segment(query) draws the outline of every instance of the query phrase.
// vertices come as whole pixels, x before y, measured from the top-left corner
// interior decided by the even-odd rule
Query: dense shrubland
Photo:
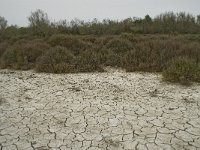
[[[173,82],[179,82],[183,84],[189,84],[191,80],[192,81],[200,82],[200,67],[193,59],[185,57],[179,57],[181,58],[177,58],[171,61],[169,65],[167,66],[166,70],[163,71],[163,76],[165,80]]]
[[[163,77],[168,81],[179,82],[184,83],[192,81],[200,82],[200,16],[194,17],[190,14],[182,13],[175,14],[171,12],[160,15],[152,19],[148,14],[144,19],[134,18],[130,18],[120,21],[105,20],[101,22],[95,20],[91,22],[85,22],[78,20],[74,20],[69,23],[62,21],[55,23],[51,23],[46,14],[40,10],[32,13],[29,19],[30,25],[27,27],[7,26],[7,21],[2,17],[0,17],[0,67],[5,68],[25,70],[30,69],[34,69],[39,72],[60,73],[88,72],[103,71],[104,66],[120,67],[130,71],[163,72]]]

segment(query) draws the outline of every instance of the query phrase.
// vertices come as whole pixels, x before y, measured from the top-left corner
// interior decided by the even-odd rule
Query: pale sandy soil
[[[55,150],[59,149],[62,150],[75,149],[79,150],[86,149],[92,150],[97,149],[109,149],[118,150],[123,149],[130,150],[139,149],[137,150],[175,149],[179,150],[186,149],[191,150],[196,149],[200,149],[200,85],[196,84],[190,87],[186,87],[178,85],[169,84],[162,82],[161,76],[157,74],[143,73],[131,73],[117,72],[113,71],[108,73],[65,74],[60,75],[50,74],[39,74],[32,71],[22,72],[18,71],[0,70],[0,150],[34,150],[46,150],[50,149]]]

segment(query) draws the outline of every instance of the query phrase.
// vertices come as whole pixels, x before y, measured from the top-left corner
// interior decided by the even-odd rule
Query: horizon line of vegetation
[[[82,22],[78,20],[74,20],[68,24],[64,22],[53,23],[49,20],[48,15],[41,10],[37,10],[28,17],[29,23],[28,27],[19,28],[15,26],[7,26],[7,22],[4,17],[0,17],[0,68],[16,69],[23,70],[34,69],[38,72],[59,73],[94,72],[102,72],[106,66],[117,67],[123,68],[129,72],[135,71],[158,72],[162,72],[164,79],[168,81],[181,83],[200,82],[200,14],[196,17],[186,13],[177,13],[169,12],[161,14],[152,19],[149,15],[142,19],[127,19],[119,21],[106,20],[102,22],[95,20],[91,22]]]
[[[91,21],[86,21],[77,19],[71,20],[69,23],[65,20],[61,20],[57,22],[53,22],[49,20],[48,14],[39,9],[34,12],[31,12],[31,14],[28,18],[29,24],[27,27],[19,27],[16,25],[12,25],[8,26],[7,21],[4,17],[0,16],[0,30],[6,32],[16,32],[19,34],[31,33],[38,36],[47,36],[51,35],[55,33],[74,34],[81,35],[105,35],[107,34],[118,35],[122,33],[148,34],[153,34],[158,33],[163,34],[172,33],[191,34],[195,34],[200,33],[200,14],[196,16],[189,13],[183,12],[176,13],[172,12],[168,12],[162,13],[153,18],[151,16],[147,15],[143,18],[134,17],[121,20],[120,21],[116,20],[105,19],[101,21],[95,18]]]

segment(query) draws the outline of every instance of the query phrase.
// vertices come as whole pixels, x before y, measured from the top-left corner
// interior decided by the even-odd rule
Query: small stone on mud
[[[56,93],[56,96],[61,96],[63,93],[60,91]]]
[[[110,126],[111,126],[115,127],[118,126],[119,122],[119,120],[115,118],[116,119],[110,119]]]

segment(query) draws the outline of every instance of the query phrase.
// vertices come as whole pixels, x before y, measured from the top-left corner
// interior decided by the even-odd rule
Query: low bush
[[[24,43],[19,42],[10,47],[6,50],[2,56],[1,61],[1,68],[8,68],[24,70],[28,69],[32,69],[35,67],[36,59],[42,55],[43,53],[49,49],[49,46],[46,44],[40,41],[31,41],[29,42],[22,42]]]
[[[99,60],[97,52],[96,52],[93,50],[87,50],[82,52],[81,52],[79,56],[76,57],[75,61],[76,67],[76,71],[79,72],[92,72],[96,71],[98,72],[102,72],[103,70],[101,66],[100,60]]]
[[[113,38],[115,39],[111,39],[105,46],[107,48],[112,50],[116,53],[123,53],[128,52],[126,51],[133,49],[131,48],[135,48],[134,47],[133,43],[128,40],[120,38]]]
[[[2,42],[1,44],[0,42],[0,59],[1,57],[9,46],[10,45],[6,42]]]
[[[38,59],[36,63],[36,71],[40,72],[55,73],[66,73],[75,72],[75,67],[72,62],[73,62],[74,56],[67,48],[63,47],[56,47],[52,48],[48,51],[42,56],[39,58]]]
[[[121,35],[106,35],[102,36],[88,35],[79,35],[55,34],[49,37],[28,37],[28,35],[4,38],[4,40],[0,42],[0,68],[25,69],[35,69],[39,72],[61,73],[84,72],[103,71],[103,67],[109,66],[114,67],[120,67],[125,69],[129,72],[135,71],[162,72],[166,80],[177,82],[192,81],[199,81],[199,71],[194,69],[200,62],[200,41],[195,38],[199,35],[141,35],[125,33]],[[177,66],[182,66],[182,73]],[[190,76],[193,70],[195,70],[192,76]],[[192,70],[187,71],[186,67]],[[187,76],[186,72],[189,72]]]
[[[97,56],[99,61],[101,65],[106,66],[119,67],[121,66],[121,62],[120,59],[121,55],[117,53],[116,53],[111,49],[102,48],[98,53]]]
[[[58,35],[54,35],[50,37],[48,42],[52,47],[59,46],[65,47],[72,51],[75,55],[77,55],[81,52],[80,51],[86,50],[88,48],[92,47],[92,44],[88,42],[82,41],[79,37],[66,35],[60,34],[56,34]]]
[[[163,72],[163,76],[166,81],[174,82],[178,82],[183,84],[187,84],[194,81],[199,82],[200,82],[200,68],[199,64],[196,64],[194,60],[186,57],[179,57],[181,58],[177,58],[173,60],[172,60],[168,67]]]

